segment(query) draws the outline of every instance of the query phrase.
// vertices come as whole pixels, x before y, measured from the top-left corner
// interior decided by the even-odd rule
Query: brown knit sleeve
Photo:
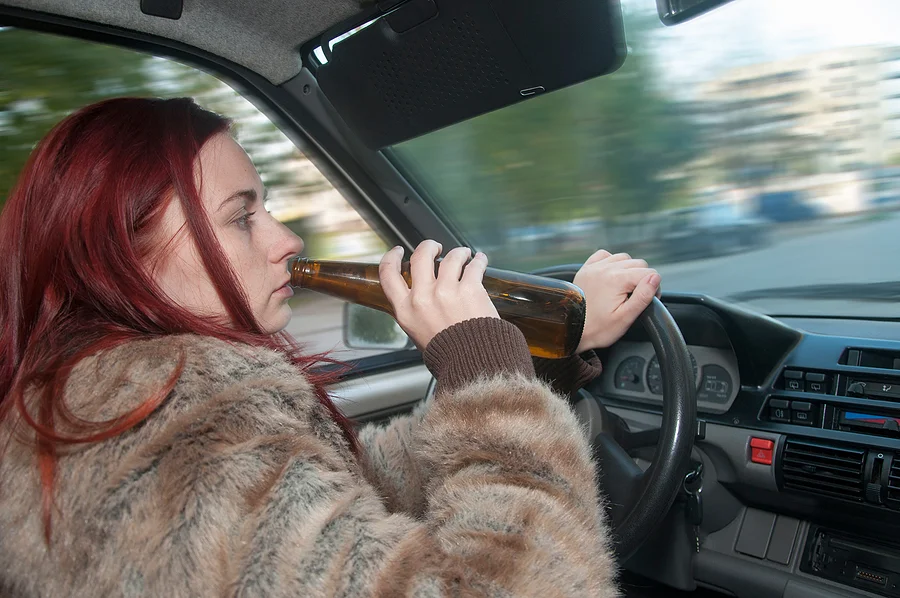
[[[424,363],[436,378],[439,392],[448,392],[480,379],[491,378],[499,374],[523,374],[527,377],[535,377],[535,371],[524,336],[520,330],[508,322],[497,318],[475,318],[456,324],[442,331],[431,340],[424,353]]]
[[[588,383],[602,373],[602,365],[600,360],[593,351],[588,351],[562,359],[533,358],[534,365],[537,377],[550,384],[554,391],[563,396],[571,396]]]

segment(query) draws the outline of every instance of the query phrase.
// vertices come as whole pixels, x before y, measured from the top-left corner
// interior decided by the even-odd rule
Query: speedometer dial
[[[643,373],[645,365],[645,360],[641,357],[637,356],[633,356],[623,360],[616,370],[615,377],[615,389],[639,392],[644,392],[644,386],[642,380]]]
[[[661,395],[663,392],[663,384],[658,357],[654,355],[649,364],[647,371],[647,381],[650,391],[654,394]],[[692,366],[695,385],[698,377],[698,364],[693,354],[689,352]]]

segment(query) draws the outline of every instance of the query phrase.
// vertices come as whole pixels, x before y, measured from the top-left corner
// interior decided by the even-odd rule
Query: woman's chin
[[[264,332],[268,334],[275,334],[284,330],[290,322],[293,312],[290,306],[287,301],[274,312],[264,319],[260,318],[260,325]]]

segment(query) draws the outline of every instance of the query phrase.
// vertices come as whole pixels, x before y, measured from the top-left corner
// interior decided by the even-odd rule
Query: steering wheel
[[[593,454],[597,463],[600,488],[608,501],[615,550],[620,561],[624,561],[635,552],[663,520],[677,495],[688,469],[696,430],[696,397],[692,364],[685,341],[673,317],[659,299],[655,298],[638,319],[648,335],[658,357],[663,383],[663,406],[662,423],[654,458],[649,468],[644,472],[616,440],[607,425],[592,441]],[[541,275],[571,281],[577,268],[566,266],[535,272]],[[429,399],[434,392],[436,383],[433,379],[426,394]],[[604,407],[599,404],[605,422],[609,420]]]

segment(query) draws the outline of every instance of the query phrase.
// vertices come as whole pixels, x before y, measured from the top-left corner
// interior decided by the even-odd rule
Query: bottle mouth
[[[298,287],[302,281],[304,270],[303,266],[306,262],[306,258],[303,258],[299,255],[287,259],[286,267],[287,271],[290,276],[289,285],[293,287]]]

